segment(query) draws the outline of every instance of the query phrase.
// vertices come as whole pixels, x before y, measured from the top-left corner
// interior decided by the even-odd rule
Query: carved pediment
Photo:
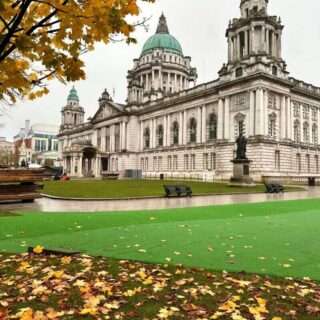
[[[119,106],[118,106],[113,103],[105,103],[104,105],[100,106],[99,110],[97,112],[94,116],[92,120],[94,122],[99,121],[113,117],[122,113]]]

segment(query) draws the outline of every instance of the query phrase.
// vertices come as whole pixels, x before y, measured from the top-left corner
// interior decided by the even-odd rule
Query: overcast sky
[[[240,16],[239,9],[240,0],[157,0],[156,4],[145,4],[141,7],[143,16],[152,17],[149,23],[150,28],[148,32],[142,29],[138,30],[135,35],[139,44],[129,46],[124,43],[106,45],[98,45],[95,51],[90,53],[85,56],[87,80],[75,83],[80,97],[80,101],[86,112],[86,117],[93,115],[98,107],[97,101],[104,88],[108,89],[110,93],[115,92],[115,101],[120,102],[125,102],[127,85],[126,80],[127,71],[132,68],[132,60],[139,57],[143,44],[155,31],[161,11],[167,16],[170,33],[180,41],[185,55],[192,56],[192,65],[198,69],[199,78],[198,84],[216,79],[218,71],[227,58],[227,44],[225,36],[225,32],[229,19]],[[288,65],[288,71],[295,77],[320,87],[320,23],[319,19],[320,5],[320,0],[269,0],[269,13],[280,16],[285,27],[283,38],[283,57]],[[66,99],[72,83],[67,86],[53,82],[49,86],[50,94],[43,98],[32,102],[22,102],[9,109],[5,117],[0,120],[4,125],[0,130],[0,135],[11,139],[24,124],[25,119],[30,119],[33,124],[37,123],[60,124],[60,110],[66,103]]]

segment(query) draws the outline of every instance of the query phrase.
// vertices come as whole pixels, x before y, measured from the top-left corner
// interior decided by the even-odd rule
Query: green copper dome
[[[68,96],[68,101],[75,101],[79,102],[79,98],[76,90],[74,86],[70,91],[69,95]]]
[[[180,44],[176,38],[169,34],[169,30],[167,24],[166,19],[164,15],[163,14],[160,18],[159,23],[156,34],[150,37],[145,44],[142,51],[142,55],[146,54],[155,49],[166,49],[175,53],[179,54],[183,56],[183,53],[182,48]]]

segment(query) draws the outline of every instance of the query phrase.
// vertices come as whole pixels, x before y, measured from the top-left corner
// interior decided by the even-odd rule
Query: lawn
[[[319,235],[320,217],[320,200],[295,201],[232,205],[197,208],[111,213],[78,214],[74,213],[29,213],[13,214],[2,212],[0,216],[0,319],[47,320],[51,319],[64,320],[81,319],[168,320],[201,320],[216,319],[255,320],[259,319],[282,320],[312,320],[320,318],[320,239]],[[29,246],[36,247],[40,246],[50,249],[73,250],[83,253],[72,257],[45,256],[40,250],[35,254],[23,254]]]
[[[121,180],[113,181],[91,180],[76,180],[72,181],[49,181],[45,182],[43,192],[49,195],[70,198],[119,198],[142,197],[158,197],[164,195],[163,184],[186,184],[191,187],[195,195],[216,194],[247,193],[264,192],[266,188],[262,185],[258,185],[255,187],[232,187],[225,183],[209,183],[189,181],[171,181],[149,180]],[[290,188],[287,190],[298,190],[295,188]]]
[[[307,277],[320,281],[320,239],[319,235],[320,219],[320,200],[306,200],[302,201],[277,202],[254,204],[245,204],[169,210],[87,214],[65,213],[25,213],[20,216],[0,217],[0,252],[24,253],[27,246],[41,245],[47,248],[61,248],[80,251],[90,255],[142,261],[152,263],[182,264],[189,267],[200,267],[212,270],[225,270],[235,272],[243,271],[284,277],[289,276],[300,278]]]
[[[320,314],[319,303],[320,285],[310,280],[296,281],[242,274],[216,273],[177,266],[152,265],[128,261],[120,261],[104,258],[94,258],[86,256],[66,257],[48,257],[41,255],[0,255],[0,319],[41,320],[107,319],[140,320],[197,320],[216,319],[255,320],[259,319],[282,320],[312,320],[319,319]]]

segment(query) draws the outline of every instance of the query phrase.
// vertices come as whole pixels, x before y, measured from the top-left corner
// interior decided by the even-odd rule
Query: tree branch
[[[33,0],[25,0],[20,9],[20,11],[15,20],[13,24],[10,28],[10,31],[5,35],[3,39],[0,43],[0,61],[2,61],[7,55],[3,56],[5,55],[1,54],[3,52],[10,40],[10,39],[21,22],[28,8],[32,1]]]

